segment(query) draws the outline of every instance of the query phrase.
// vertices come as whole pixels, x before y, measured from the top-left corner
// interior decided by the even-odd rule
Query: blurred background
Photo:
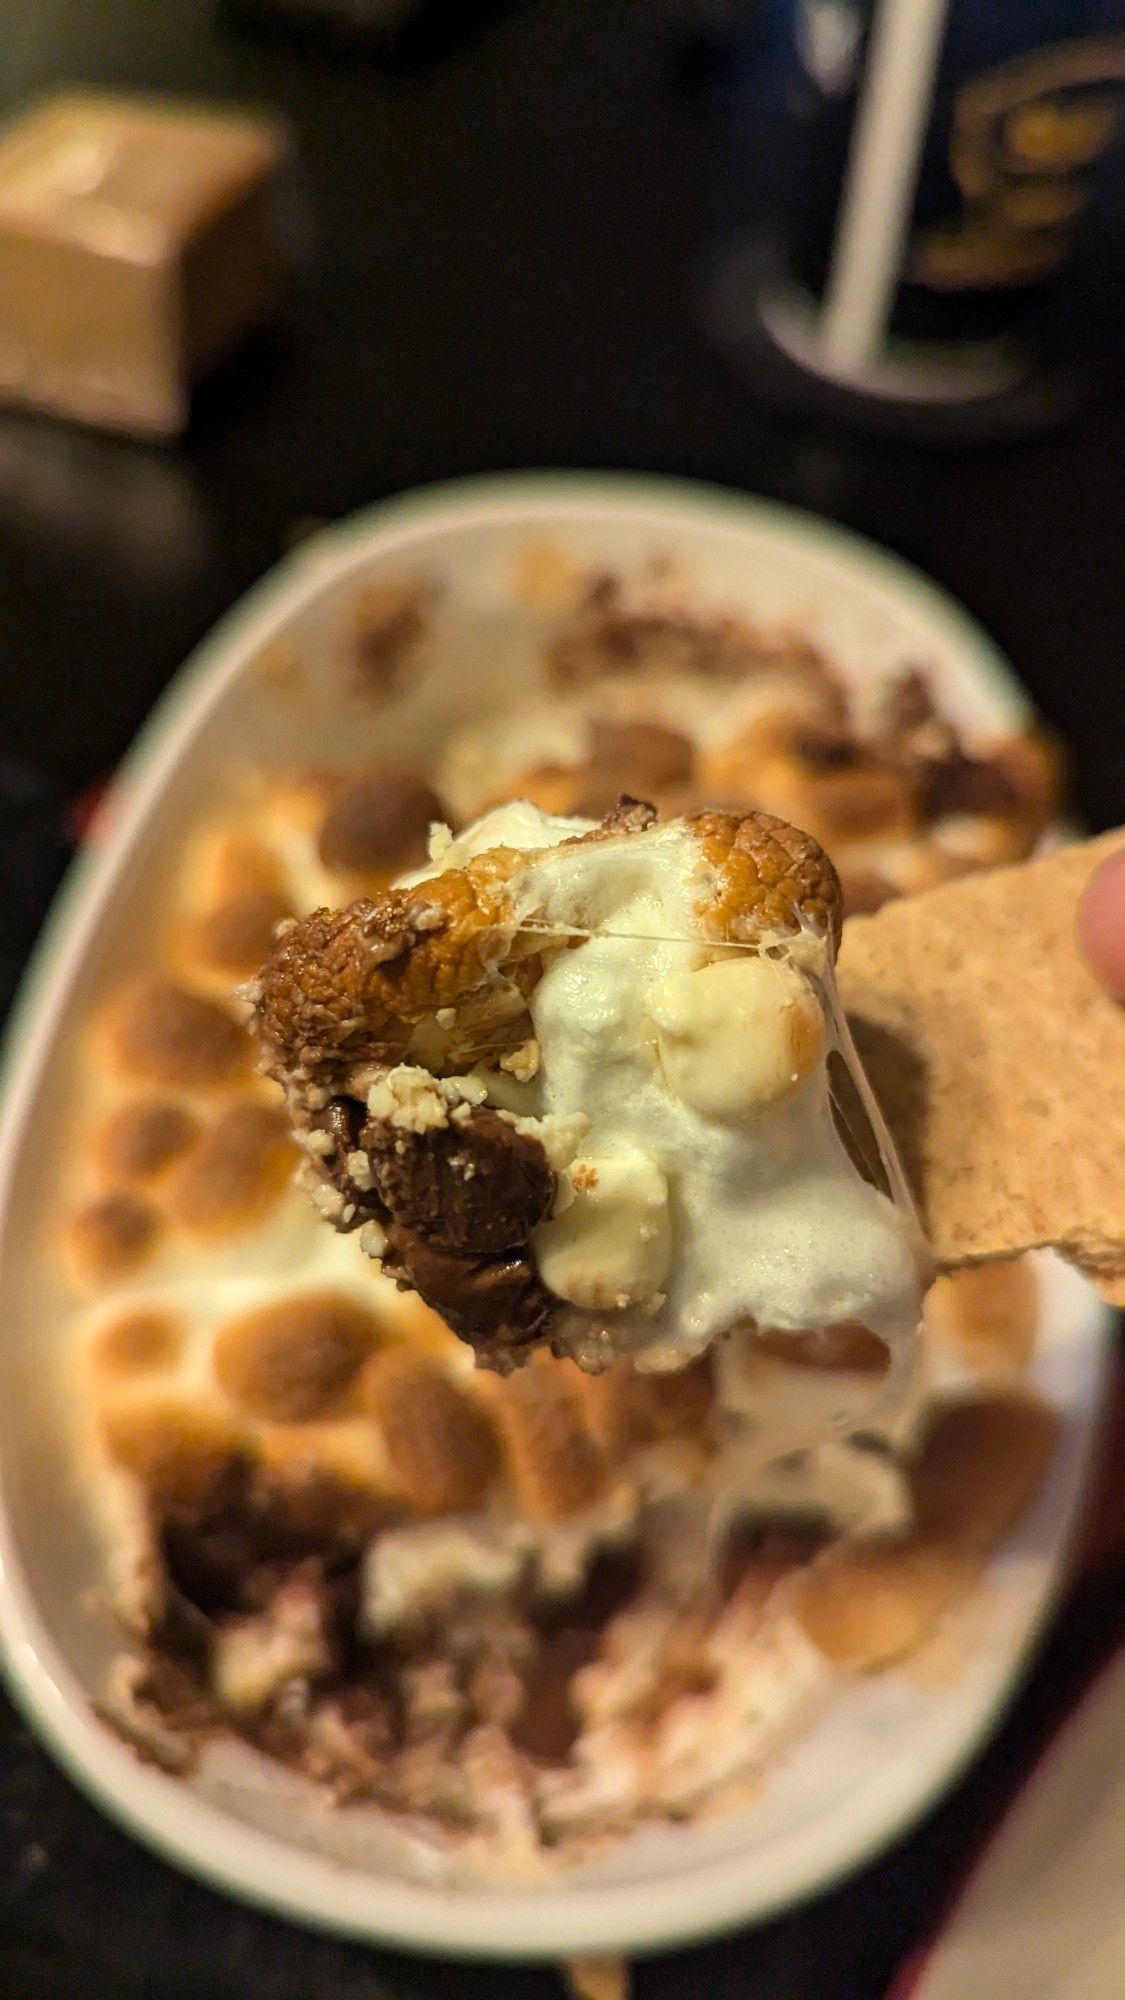
[[[5,1005],[89,808],[160,689],[215,618],[309,528],[407,487],[481,471],[529,467],[631,468],[704,478],[818,511],[904,554],[961,598],[1006,651],[1071,758],[1075,811],[1094,828],[1114,824],[1125,808],[1125,568],[1120,559],[1125,438],[1125,207],[1121,143],[1125,10],[1113,0],[904,0],[462,0],[0,0],[0,114],[62,89],[126,89],[269,113],[286,135],[278,192],[287,275],[279,303],[199,381],[181,432],[148,440],[22,408],[18,383],[0,413],[0,1010]],[[550,1976],[415,1966],[296,1934],[183,1882],[101,1822],[5,1712],[0,1793],[0,1986],[16,1997],[112,1995],[547,1995]],[[746,1939],[645,1967],[641,1995],[754,1993],[764,2000],[880,1995],[935,1915],[946,1883],[1065,1697],[1109,1646],[1118,1615],[1104,1593],[1081,1583],[1026,1696],[986,1761],[906,1845],[843,1891]]]

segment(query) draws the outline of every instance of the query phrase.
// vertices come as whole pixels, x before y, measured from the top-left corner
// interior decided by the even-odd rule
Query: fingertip
[[[1083,894],[1078,910],[1078,937],[1081,950],[1094,975],[1114,998],[1125,1001],[1125,845],[1100,864],[1090,879]]]

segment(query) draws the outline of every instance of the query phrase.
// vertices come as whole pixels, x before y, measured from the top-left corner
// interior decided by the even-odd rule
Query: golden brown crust
[[[87,1351],[87,1361],[96,1375],[108,1382],[173,1367],[182,1354],[185,1328],[175,1312],[157,1307],[142,1307],[121,1313],[98,1327]]]
[[[612,1459],[637,1448],[678,1436],[695,1436],[702,1445],[707,1442],[713,1406],[713,1385],[708,1356],[670,1373],[640,1373],[630,1361],[623,1361],[593,1376],[568,1359],[553,1363],[560,1376],[579,1396],[591,1435]]]
[[[97,1131],[93,1148],[95,1167],[108,1181],[128,1186],[143,1185],[157,1180],[194,1140],[198,1129],[197,1121],[182,1104],[159,1098],[142,1098],[123,1103]]]
[[[530,768],[507,782],[482,804],[481,810],[486,811],[503,806],[513,798],[524,800],[553,815],[568,816],[574,814],[585,767],[554,764],[541,764]]]
[[[236,1232],[265,1213],[288,1185],[296,1156],[282,1108],[252,1101],[232,1105],[206,1130],[172,1170],[166,1190],[167,1212],[180,1226],[200,1236],[216,1236]]]
[[[219,1004],[158,973],[147,973],[133,979],[112,999],[107,1022],[110,1054],[124,1076],[166,1088],[208,1092],[223,1085],[247,1063],[250,1046],[235,1020]]]
[[[712,789],[734,795],[798,824],[834,850],[854,842],[909,840],[916,831],[918,820],[913,787],[907,775],[875,745],[864,743],[843,721],[828,714],[783,709],[755,720],[739,738],[713,751],[701,762],[702,774]]]
[[[521,1012],[539,969],[535,936],[515,933],[508,889],[523,856],[501,846],[414,888],[391,889],[376,899],[360,899],[344,910],[319,909],[284,933],[258,978],[253,1021],[270,1069],[283,1079],[333,1084],[355,1065],[399,1060],[418,1024],[452,1008],[460,1043],[488,1049]],[[803,924],[835,940],[840,926],[841,892],[834,869],[814,840],[765,813],[705,812],[686,820],[716,874],[715,892],[700,913],[711,935],[746,942],[769,934],[794,935]],[[578,841],[614,839],[646,831],[656,816],[644,803],[623,796],[605,820]]]
[[[232,890],[195,924],[187,939],[187,957],[190,963],[233,980],[252,973],[269,952],[277,925],[295,914],[289,898],[283,891],[270,885],[250,884]]]
[[[890,895],[927,886],[927,871],[982,868],[1025,857],[1058,808],[1058,753],[1041,737],[1031,734],[969,746],[938,710],[924,674],[912,670],[889,688],[876,727],[862,734],[846,712],[809,686],[792,687],[730,739],[700,747],[697,780],[703,790],[735,807],[762,807],[804,828],[826,846],[850,884],[849,911],[875,908]],[[885,871],[886,892],[878,885]]]
[[[915,1528],[904,1543],[861,1546],[837,1541],[796,1581],[790,1603],[801,1625],[827,1658],[854,1671],[872,1671],[916,1651],[941,1616],[968,1592],[988,1555],[1026,1511],[1044,1479],[1057,1442],[1060,1421],[1052,1409],[1028,1394],[985,1396],[937,1409],[930,1417],[911,1474]]]
[[[507,1472],[520,1509],[529,1519],[541,1522],[565,1518],[595,1504],[607,1491],[610,1475],[607,1459],[594,1441],[584,1421],[581,1398],[568,1373],[544,1356],[535,1355],[525,1368],[504,1379],[483,1378],[479,1389],[490,1407],[505,1450]]]
[[[207,904],[217,904],[251,889],[261,889],[283,894],[286,889],[286,878],[278,856],[273,849],[252,833],[238,830],[219,834],[209,848],[207,877],[208,885]]]
[[[161,1227],[159,1214],[146,1202],[129,1192],[116,1191],[91,1199],[72,1216],[68,1225],[67,1245],[75,1275],[82,1283],[99,1286],[132,1274],[151,1256],[159,1239]]]
[[[437,1362],[398,1346],[384,1349],[365,1365],[359,1387],[360,1399],[378,1424],[398,1489],[408,1504],[420,1513],[437,1515],[479,1507],[500,1469],[495,1435],[480,1400],[460,1391]]]
[[[704,812],[688,819],[687,824],[699,841],[717,876],[715,891],[701,911],[711,935],[735,941],[750,941],[770,933],[793,935],[803,924],[825,935],[834,953],[841,926],[842,895],[836,871],[816,840],[766,812]]]
[[[520,856],[500,847],[412,889],[392,889],[377,899],[362,898],[343,910],[319,909],[286,932],[259,975],[254,1024],[272,1068],[284,1076],[340,1073],[354,1062],[396,1059],[405,1048],[414,1027],[442,1009],[462,1005],[468,999],[491,1000],[500,965],[531,958],[535,943],[513,939],[506,887]],[[531,966],[511,972],[515,985]]]
[[[381,1341],[383,1331],[376,1316],[345,1293],[319,1292],[286,1297],[247,1313],[221,1327],[213,1347],[213,1367],[219,1384],[233,1400],[251,1415],[283,1423],[304,1422],[342,1414],[351,1406],[353,1388],[362,1367]]]
[[[1059,1436],[1059,1417],[1053,1409],[1029,1394],[997,1394],[938,1408],[930,1417],[910,1480],[918,1533],[966,1558],[982,1557],[1005,1536],[1025,1512],[1043,1480]]]
[[[317,839],[318,856],[325,867],[335,874],[386,879],[424,862],[430,825],[447,819],[445,808],[430,785],[407,766],[387,761],[355,774],[343,784],[321,823]]]
[[[916,1651],[943,1613],[964,1593],[973,1579],[973,1570],[944,1546],[913,1540],[900,1545],[837,1545],[795,1580],[792,1602],[796,1619],[824,1656],[834,1664],[856,1672],[876,1671]]]

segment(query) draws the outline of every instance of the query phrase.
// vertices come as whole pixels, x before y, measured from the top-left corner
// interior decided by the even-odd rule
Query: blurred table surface
[[[1112,378],[1068,426],[1035,441],[939,454],[773,411],[754,401],[707,344],[699,309],[706,250],[723,205],[725,103],[705,48],[685,51],[684,28],[725,11],[680,0],[479,0],[444,41],[388,64],[345,63],[236,30],[205,0],[0,0],[0,109],[59,84],[91,82],[266,103],[290,119],[301,150],[309,214],[308,252],[291,316],[204,388],[187,441],[168,451],[99,438],[25,416],[0,416],[0,1003],[7,999],[66,856],[75,802],[110,772],[147,709],[191,645],[308,520],[335,517],[398,489],[476,471],[551,466],[630,468],[698,476],[817,510],[902,552],[962,598],[1005,649],[1073,758],[1076,808],[1095,827],[1120,820],[1125,802],[1125,568],[1120,555],[1125,392]],[[0,1991],[11,2000],[361,2000],[406,1996],[535,2000],[560,1991],[552,1972],[432,1965],[308,1935],[230,1904],[166,1868],[110,1825],[59,1775],[6,1707],[0,1719]],[[640,2000],[753,1994],[755,2000],[877,2000],[937,1914],[951,1883],[1058,1712],[1119,1636],[1122,1570],[1103,1510],[1060,1614],[1014,1711],[981,1762],[908,1840],[833,1893],[751,1933],[641,1966]],[[767,131],[743,150],[742,207],[767,206],[783,163]]]

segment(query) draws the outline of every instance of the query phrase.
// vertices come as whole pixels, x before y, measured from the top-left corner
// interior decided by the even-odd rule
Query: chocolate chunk
[[[651,803],[623,792],[612,809],[606,816],[601,830],[608,834],[620,834],[642,832],[654,825],[658,817],[656,809]]]
[[[341,1096],[333,1099],[323,1114],[313,1120],[313,1124],[328,1131],[335,1142],[337,1151],[342,1157],[358,1148],[365,1115],[365,1108],[358,1099]]]
[[[597,1639],[584,1631],[565,1630],[542,1640],[527,1671],[521,1705],[511,1725],[512,1743],[534,1761],[550,1766],[565,1765],[580,1732],[581,1724],[572,1691],[574,1676],[596,1655]]]
[[[563,842],[563,846],[646,831],[659,817],[654,805],[621,792],[596,828],[573,838],[573,842]]]
[[[825,663],[811,643],[786,632],[770,632],[721,612],[700,615],[681,608],[628,603],[620,577],[604,573],[593,580],[575,614],[557,634],[545,657],[550,678],[562,685],[586,682],[611,674],[669,671],[719,678],[740,677],[780,666],[806,679],[829,679]]]
[[[608,1625],[636,1599],[644,1586],[646,1571],[641,1552],[631,1543],[603,1548],[596,1554],[577,1592],[563,1596],[551,1591],[536,1600],[530,1608],[530,1617],[536,1631],[543,1637],[555,1636],[565,1631],[585,1634],[593,1641],[592,1652],[598,1649]]]
[[[306,1575],[313,1566],[324,1583],[354,1571],[363,1542],[342,1509],[338,1527],[304,1515],[267,1477],[245,1460],[231,1466],[226,1483],[208,1506],[192,1510],[175,1507],[161,1509],[157,1523],[160,1549],[170,1582],[183,1599],[209,1619],[225,1613],[258,1611],[266,1604],[280,1582],[300,1566]]]
[[[512,1741],[535,1761],[553,1765],[566,1762],[582,1725],[573,1697],[574,1676],[599,1655],[607,1626],[637,1595],[643,1575],[634,1549],[603,1551],[594,1562],[578,1595],[547,1597],[531,1608],[538,1641],[524,1677],[523,1699],[511,1727]]]
[[[368,768],[348,782],[327,813],[320,830],[318,848],[321,861],[333,872],[366,874],[399,871],[425,859],[430,824],[447,818],[442,802],[426,782],[406,766],[387,761]]]
[[[337,1095],[328,1106],[309,1121],[313,1129],[327,1132],[333,1143],[331,1152],[317,1158],[317,1166],[344,1198],[345,1207],[338,1216],[332,1218],[335,1228],[341,1233],[356,1231],[372,1219],[384,1225],[388,1212],[375,1188],[360,1188],[347,1169],[348,1156],[360,1149],[365,1108],[357,1099]]]
[[[364,1128],[360,1143],[368,1156],[377,1193],[397,1223],[441,1249],[478,1255],[497,1253],[523,1243],[549,1210],[556,1180],[539,1141],[518,1132],[511,1123],[489,1107],[474,1107],[463,1121],[417,1134],[374,1121]]]
[[[883,700],[879,718],[883,750],[911,784],[923,813],[928,809],[928,798],[937,772],[966,762],[957,729],[938,712],[927,676],[919,670],[911,670],[891,686]]]
[[[170,1510],[161,1521],[159,1531],[161,1553],[170,1583],[188,1604],[208,1618],[222,1612],[248,1609],[258,1600],[257,1573],[263,1560],[259,1524],[253,1517],[249,1496],[251,1476],[248,1465],[238,1466],[239,1477],[221,1503],[194,1516],[179,1510]]]
[[[990,761],[1003,772],[1010,786],[1018,817],[1032,835],[1042,830],[1059,810],[1062,763],[1060,752],[1047,737],[1034,733],[1015,736],[995,746],[992,751]]]
[[[498,1256],[475,1256],[442,1250],[396,1222],[388,1228],[383,1263],[386,1272],[415,1290],[446,1322],[452,1330],[476,1348],[481,1359],[502,1369],[512,1365],[514,1349],[527,1347],[544,1338],[560,1302],[544,1287],[527,1255],[517,1251]]]

